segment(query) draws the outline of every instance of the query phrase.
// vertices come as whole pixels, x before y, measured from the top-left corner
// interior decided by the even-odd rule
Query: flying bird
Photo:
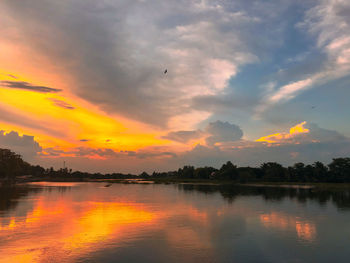
[[[167,74],[168,70],[166,69],[165,68],[164,74]]]

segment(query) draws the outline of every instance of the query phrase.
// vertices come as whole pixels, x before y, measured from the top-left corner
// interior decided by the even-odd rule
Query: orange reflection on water
[[[181,199],[169,206],[169,202],[173,197],[152,190],[152,199],[157,200],[156,206],[153,201],[138,202],[141,192],[126,191],[126,186],[120,185],[116,187],[104,188],[97,184],[72,185],[68,183],[42,183],[41,186],[46,186],[45,190],[19,202],[16,208],[6,212],[6,216],[0,216],[0,263],[7,262],[75,262],[80,259],[85,259],[93,256],[107,248],[114,248],[121,249],[129,246],[140,240],[144,240],[154,233],[161,233],[165,243],[184,257],[193,258],[192,250],[201,251],[197,256],[202,257],[213,256],[212,252],[213,244],[211,239],[212,233],[203,229],[210,229],[212,217],[217,215],[204,207],[199,207],[187,202],[187,198]],[[59,187],[64,185],[71,187],[64,190]],[[156,239],[151,242],[160,242]]]
[[[270,228],[276,228],[285,231],[295,229],[298,237],[303,240],[309,241],[313,241],[315,238],[317,233],[315,224],[310,222],[304,221],[298,218],[284,214],[275,212],[268,214],[264,214],[260,215],[260,220],[265,227]]]
[[[296,230],[299,238],[310,241],[314,240],[316,235],[316,228],[314,224],[306,222],[302,222],[298,221],[296,223]]]
[[[46,201],[40,198],[36,200],[36,204],[32,211],[28,211],[23,219],[14,216],[7,220],[10,223],[1,222],[0,235],[0,240],[5,241],[0,252],[0,262],[53,262],[58,262],[57,259],[60,258],[62,262],[73,262],[76,258],[89,252],[98,250],[104,246],[107,240],[121,241],[129,236],[131,227],[133,233],[138,231],[142,231],[143,224],[150,222],[155,219],[154,213],[147,211],[145,207],[132,203],[110,202],[92,202],[82,205],[66,200]],[[20,236],[12,237],[13,234],[21,233]]]
[[[37,205],[33,212],[29,213],[26,217],[25,223],[27,225],[31,223],[40,222],[44,217],[48,219],[48,220],[56,215],[61,214],[66,210],[66,205],[61,201],[59,201],[52,205],[45,204],[45,203],[42,198],[37,201]]]
[[[288,222],[288,218],[286,218],[286,217],[274,212],[270,213],[272,214],[266,214],[260,215],[260,219],[262,223],[263,223],[265,227],[273,227],[281,229],[287,229],[290,225],[291,222]]]
[[[123,226],[131,224],[135,227],[135,224],[149,222],[153,220],[155,216],[153,213],[143,210],[142,207],[137,206],[127,203],[104,203],[91,203],[92,208],[87,211],[75,222],[70,226],[74,229],[73,233],[63,240],[64,244],[64,249],[69,249],[69,250],[86,247],[87,245],[114,237],[117,233],[121,235],[121,231]]]
[[[204,225],[206,225],[208,222],[208,214],[206,212],[202,212],[197,209],[193,207],[188,207],[186,210],[186,212],[189,216],[192,219]]]

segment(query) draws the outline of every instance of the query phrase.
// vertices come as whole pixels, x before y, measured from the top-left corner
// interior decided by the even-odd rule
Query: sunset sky
[[[219,167],[228,160],[240,166],[247,165],[255,166],[268,161],[275,161],[287,165],[302,161],[308,163],[318,160],[329,163],[333,157],[350,157],[350,0],[250,0],[179,0],[175,1],[153,0],[107,0],[103,1],[81,0],[1,0],[0,5],[0,148],[8,148],[21,154],[26,161],[46,167],[62,168],[64,160],[70,169],[94,172],[116,172],[167,171],[186,165]]]

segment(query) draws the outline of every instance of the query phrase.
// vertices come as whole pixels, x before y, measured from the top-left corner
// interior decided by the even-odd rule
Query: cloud
[[[215,145],[215,143],[220,143],[225,142],[236,141],[242,139],[243,133],[239,126],[218,120],[219,121],[209,123],[203,131],[199,129],[195,130],[183,131],[176,131],[170,132],[166,135],[161,138],[170,140],[178,142],[186,143],[192,140],[200,139],[205,138],[207,144],[211,146]]]
[[[22,155],[24,159],[28,161],[32,160],[35,156],[42,151],[42,147],[39,144],[39,143],[34,140],[34,136],[24,135],[20,136],[17,132],[13,131],[6,133],[5,131],[1,130],[0,131],[0,148],[6,148],[11,150]]]
[[[27,115],[22,114],[9,110],[11,109],[6,109],[0,104],[0,113],[1,119],[0,121],[3,122],[21,126],[22,127],[24,127],[46,133],[52,135],[50,136],[64,137],[64,132],[57,128],[44,121],[39,122],[36,120]]]
[[[310,79],[307,79],[288,84],[282,87],[275,93],[270,97],[269,98],[268,102],[273,103],[274,103],[285,100],[289,100],[295,97],[297,92],[298,92],[304,89],[312,84],[312,79],[308,78]]]
[[[315,123],[311,123],[304,126],[310,131],[305,137],[306,140],[313,142],[342,142],[342,141],[346,143],[349,139],[349,138],[334,130],[325,129],[320,127],[316,124]]]
[[[170,140],[182,143],[186,143],[192,140],[198,139],[202,137],[203,136],[203,132],[199,130],[193,130],[191,131],[180,131],[170,132],[166,135],[161,137],[161,138]]]
[[[317,40],[317,47],[320,53],[325,55],[323,61],[317,63],[321,66],[312,66],[319,70],[303,78],[291,81],[287,84],[281,86],[277,89],[267,93],[262,100],[260,104],[256,108],[257,116],[267,109],[277,104],[283,103],[292,99],[307,89],[315,87],[333,80],[341,78],[349,75],[350,69],[350,22],[348,18],[350,14],[350,2],[343,0],[321,0],[313,7],[305,13],[304,21],[297,24],[297,26],[300,30],[304,30],[312,36],[316,36]],[[335,30],[333,25],[341,25]],[[302,75],[306,75],[305,72],[301,72]]]
[[[49,100],[51,100],[55,106],[61,107],[62,108],[71,110],[75,109],[75,107],[64,101],[59,99],[53,98],[49,98]]]
[[[18,79],[17,78],[16,76],[11,74],[8,74],[6,75],[14,79]]]
[[[31,83],[20,81],[1,81],[0,84],[0,86],[7,88],[22,89],[36,92],[45,93],[54,93],[62,91],[60,89],[56,89],[44,86],[40,86],[32,85]]]
[[[157,150],[156,148],[142,149],[138,151],[117,151],[112,149],[106,148],[101,148],[79,147],[75,147],[68,150],[65,150],[58,148],[49,147],[42,150],[41,157],[52,157],[59,158],[63,157],[80,158],[94,159],[107,160],[124,158],[128,157],[129,161],[136,159],[152,159],[160,157],[174,157],[178,156],[175,153],[167,151]],[[85,141],[84,139],[80,141]]]
[[[321,143],[340,142],[344,141],[345,142],[349,141],[349,138],[348,138],[336,131],[320,128],[317,124],[313,123],[308,124],[306,121],[304,121],[290,128],[289,132],[285,132],[277,133],[262,137],[256,140],[256,142],[260,142],[270,144],[275,144],[279,145],[288,144],[304,144]]]
[[[49,147],[42,150],[41,157],[57,157],[55,158],[62,157],[84,158],[89,159],[97,159],[104,160],[117,157],[121,154],[111,149],[96,148],[82,147],[78,147],[72,148],[68,150],[64,150],[57,147]]]
[[[206,143],[209,145],[214,145],[217,143],[233,141],[236,141],[241,139],[243,135],[243,133],[239,126],[232,124],[231,124],[227,122],[218,121],[210,123],[209,123],[205,130],[210,134],[212,135],[206,138]]]
[[[257,166],[264,162],[274,161],[286,165],[291,165],[296,162],[303,162],[310,163],[316,161],[330,162],[332,158],[350,156],[350,139],[335,131],[322,128],[315,124],[302,122],[294,126],[287,132],[282,132],[263,137],[265,140],[251,141],[242,139],[242,130],[236,125],[225,122],[218,121],[209,124],[205,130],[211,141],[205,145],[198,144],[190,150],[181,152],[177,151],[169,146],[154,146],[132,151],[122,151],[106,148],[76,147],[66,150],[59,148],[43,148],[35,141],[33,136],[19,136],[17,132],[11,132],[7,134],[0,132],[0,146],[19,152],[28,160],[34,160],[46,167],[51,166],[59,167],[63,160],[69,162],[71,168],[85,171],[87,170],[99,172],[139,172],[145,170],[149,172],[154,170],[165,171],[176,169],[184,165],[207,166],[219,167],[224,163],[229,160],[240,166]]]
[[[198,110],[210,112],[214,112],[218,113],[219,112],[232,111],[232,109],[238,110],[249,111],[259,102],[258,98],[248,95],[237,94],[237,90],[236,92],[228,92],[224,94],[212,95],[201,95],[194,97],[191,102],[191,107]]]
[[[140,151],[135,153],[132,155],[138,157],[136,158],[145,159],[160,158],[164,159],[165,158],[176,158],[177,156],[177,154],[173,152],[162,151],[160,152],[154,152]]]
[[[267,136],[264,136],[256,140],[257,142],[276,143],[283,143],[291,140],[295,138],[295,137],[299,137],[300,135],[304,135],[310,132],[310,130],[304,127],[307,123],[308,122],[304,121],[296,125],[291,128],[290,129],[288,133],[285,132],[272,134]]]
[[[219,93],[227,87],[229,79],[237,74],[242,66],[259,60],[252,47],[250,39],[243,29],[252,30],[261,20],[239,8],[232,5],[213,1],[204,1],[200,5],[195,1],[187,1],[165,2],[157,0],[145,1],[109,1],[101,3],[82,0],[68,0],[64,2],[33,0],[30,5],[17,0],[0,3],[0,8],[4,10],[0,21],[6,27],[16,28],[16,32],[4,31],[2,37],[17,43],[26,43],[26,48],[56,63],[75,82],[71,87],[73,93],[97,105],[108,112],[118,113],[130,118],[154,125],[165,126],[174,118],[196,111],[189,107],[194,96]],[[51,14],[49,22],[44,14]],[[164,68],[168,68],[168,74],[163,74]],[[204,115],[203,119],[192,120],[199,122],[208,117]]]
[[[327,164],[335,157],[343,157],[350,156],[350,139],[336,131],[322,128],[313,123],[309,124],[304,121],[290,128],[289,132],[282,132],[263,137],[255,141],[241,140],[224,142],[216,145],[197,145],[192,149],[177,155],[177,159],[172,160],[180,165],[187,164],[198,166],[213,166],[218,168],[224,163],[229,160],[240,166],[257,166],[265,162],[278,162],[284,165],[291,165],[297,162],[302,162],[311,163],[317,161],[321,161]]]

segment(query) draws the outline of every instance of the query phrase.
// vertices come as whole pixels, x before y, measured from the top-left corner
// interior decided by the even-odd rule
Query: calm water
[[[291,189],[285,188],[182,185],[126,184],[115,184],[105,188],[105,183],[43,183],[11,188],[0,188],[0,262],[245,262],[350,262],[350,191],[317,191],[310,189]]]

